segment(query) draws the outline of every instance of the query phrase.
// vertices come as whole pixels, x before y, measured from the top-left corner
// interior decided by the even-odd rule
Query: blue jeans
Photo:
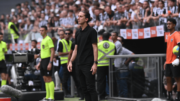
[[[59,76],[62,84],[63,76],[63,67],[61,65],[59,72]],[[67,87],[68,85],[68,90],[70,90],[70,77],[67,84],[68,84]]]
[[[109,85],[108,80],[109,82],[107,75],[106,78],[106,94],[109,95],[109,86],[108,83]]]
[[[117,84],[118,92],[118,96],[124,97],[128,97],[128,86],[127,79],[119,79],[122,78],[128,77],[128,74],[130,73],[126,72],[117,72],[116,77]]]

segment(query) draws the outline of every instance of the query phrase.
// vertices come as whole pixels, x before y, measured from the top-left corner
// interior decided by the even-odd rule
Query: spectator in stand
[[[44,26],[46,26],[47,25],[47,21],[45,19],[45,14],[43,13],[41,13],[41,20],[39,24],[39,27]]]
[[[3,13],[0,18],[0,22],[4,23],[5,25],[5,15]]]
[[[33,28],[32,20],[31,22],[29,18],[28,20],[27,18],[26,23],[24,26],[24,30],[27,31],[31,31]]]
[[[178,12],[177,13],[173,13],[172,12],[171,17],[177,17],[178,21],[177,25],[177,29],[175,29],[179,31],[180,29],[180,23],[179,25],[180,21],[180,15],[179,17],[180,13],[180,1],[177,1],[178,5],[177,3],[178,7]]]
[[[105,13],[106,21],[104,25],[105,26],[110,26],[111,25],[113,21],[112,21],[115,14],[111,9],[111,7],[110,6],[106,6],[105,10],[106,12]]]
[[[74,11],[70,10],[68,11],[68,15],[67,19],[68,21],[67,26],[68,28],[72,28],[75,24],[75,17],[73,16],[73,12]]]
[[[125,25],[127,21],[126,17],[125,16],[124,10],[124,6],[120,5],[116,8],[118,10],[115,12],[114,21],[114,25],[116,25],[116,31],[119,32],[120,27],[122,29],[126,29],[126,25]]]
[[[176,0],[169,0],[168,5],[169,3],[168,10],[171,12],[168,12],[168,16],[171,17],[173,16],[171,15],[177,13],[178,13],[178,6],[176,4]],[[174,16],[176,17],[173,17],[176,21],[177,23],[178,21],[178,17]],[[175,30],[178,30],[178,23],[175,28]]]
[[[167,24],[168,11],[166,7],[164,7],[164,2],[163,1],[159,1],[159,14],[158,12],[159,18],[159,25],[164,25],[164,30],[167,31],[166,22]]]
[[[74,16],[77,20],[78,17],[79,11],[79,6],[75,4],[76,5],[73,5]]]
[[[68,11],[64,10],[61,12],[60,25],[63,27],[67,27],[68,22],[67,17],[67,12]]]
[[[125,6],[125,10],[124,14],[127,19],[129,19],[128,14],[129,16],[129,12],[132,12],[132,9],[130,9],[130,6],[127,2],[124,6]]]
[[[144,16],[143,21],[143,26],[146,27],[150,27],[150,25],[148,21],[147,23],[147,19],[149,19],[149,17],[151,14],[151,10],[149,6],[149,2],[148,1],[144,1],[143,6],[143,8],[141,14],[143,18]]]
[[[15,15],[15,9],[12,8],[11,11],[10,17],[16,16]]]

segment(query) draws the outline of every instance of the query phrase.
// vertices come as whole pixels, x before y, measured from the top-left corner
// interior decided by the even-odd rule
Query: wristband
[[[51,60],[49,63],[53,63]]]

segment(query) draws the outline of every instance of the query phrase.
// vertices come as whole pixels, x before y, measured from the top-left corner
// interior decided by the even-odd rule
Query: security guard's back
[[[116,47],[115,49],[115,44],[111,42],[108,40],[110,36],[110,34],[106,32],[102,35],[103,37],[103,41],[99,42],[98,45],[98,61],[97,76],[97,81],[99,96],[100,100],[101,100],[105,99],[106,93],[105,91],[106,87],[106,75],[108,78],[108,75],[109,59],[105,56],[110,55],[114,55],[115,53]]]

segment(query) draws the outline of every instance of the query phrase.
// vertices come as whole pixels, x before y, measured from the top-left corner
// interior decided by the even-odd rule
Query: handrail
[[[159,57],[166,56],[166,54],[135,54],[133,55],[109,55],[105,57],[110,58],[121,58],[134,57]]]

